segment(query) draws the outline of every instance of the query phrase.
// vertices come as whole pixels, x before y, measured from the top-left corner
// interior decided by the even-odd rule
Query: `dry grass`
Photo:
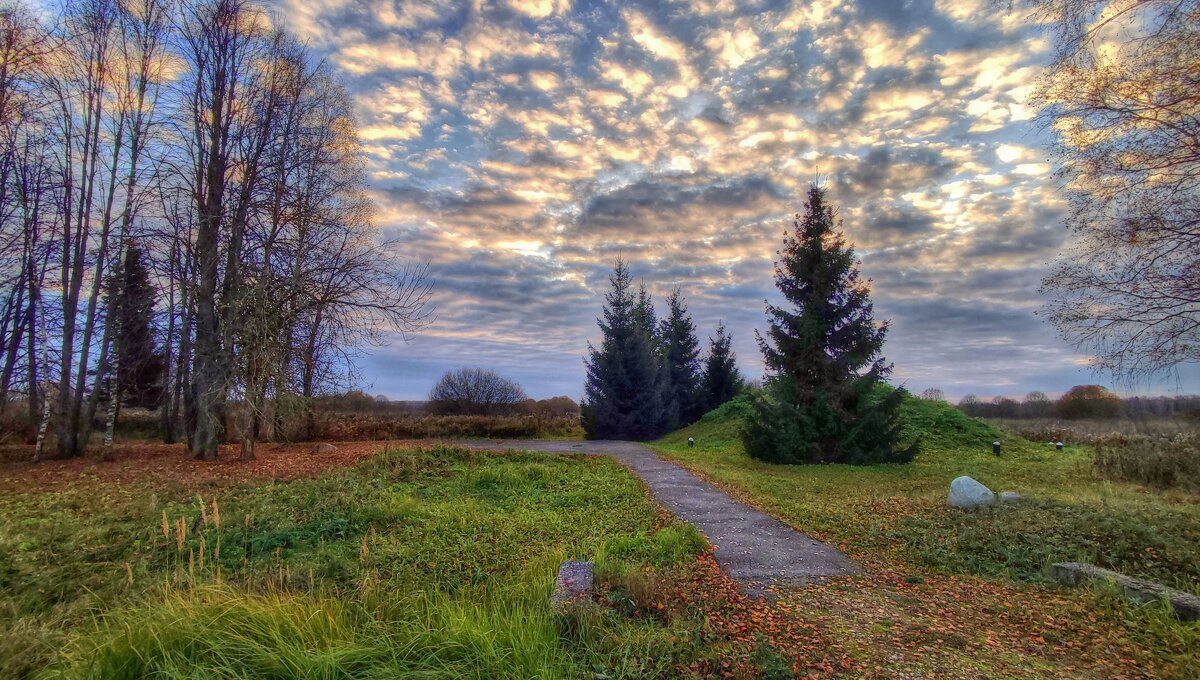
[[[1200,491],[1200,435],[1192,431],[1170,437],[1162,436],[1132,436],[1122,445],[1096,445],[1094,459],[1097,472],[1108,479],[1138,483],[1159,489],[1176,488]]]
[[[418,439],[445,437],[524,438],[557,437],[582,437],[578,416],[521,415],[503,416],[460,416],[398,415],[379,413],[317,412],[316,417],[316,438],[340,441],[363,440]]]
[[[1180,418],[1115,418],[1090,420],[1034,419],[990,419],[985,421],[998,428],[1034,442],[1063,442],[1069,445],[1124,445],[1131,437],[1148,436],[1173,436],[1189,432],[1196,432],[1200,427],[1196,421]]]

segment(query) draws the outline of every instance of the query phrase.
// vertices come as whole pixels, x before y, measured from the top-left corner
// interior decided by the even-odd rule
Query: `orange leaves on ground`
[[[258,444],[255,458],[250,461],[239,461],[240,446],[234,445],[223,446],[217,461],[203,461],[192,458],[182,444],[133,443],[118,445],[114,462],[104,462],[88,457],[64,460],[50,460],[35,464],[27,462],[4,464],[0,469],[0,490],[28,491],[33,490],[55,490],[86,483],[148,483],[169,486],[181,486],[187,489],[205,486],[226,486],[246,480],[278,480],[314,477],[329,469],[351,465],[370,457],[387,447],[409,447],[429,443],[420,441],[338,443],[334,452],[312,453],[313,443],[279,444]]]
[[[669,608],[686,611],[703,618],[706,623],[703,634],[708,648],[721,651],[713,658],[692,664],[687,670],[698,677],[754,678],[760,676],[763,664],[785,664],[799,677],[816,677],[849,671],[853,666],[853,658],[844,653],[824,620],[796,616],[793,609],[774,600],[774,593],[764,592],[757,596],[748,594],[742,584],[722,572],[712,552],[698,556],[689,581],[677,583],[669,595]]]

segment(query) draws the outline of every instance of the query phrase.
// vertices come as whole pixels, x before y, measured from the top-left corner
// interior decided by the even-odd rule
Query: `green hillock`
[[[988,447],[1000,435],[992,426],[981,420],[969,417],[947,402],[921,399],[908,394],[901,403],[899,414],[903,427],[903,437],[907,442],[919,437],[925,447],[932,449],[949,449],[961,447],[980,449]],[[665,444],[684,442],[692,436],[706,448],[722,448],[736,443],[740,446],[741,425],[752,412],[751,404],[752,392],[747,390],[728,402],[705,414],[697,423],[669,434],[660,441]],[[887,385],[880,390],[892,390]]]
[[[1000,435],[989,423],[968,416],[950,404],[939,400],[928,400],[909,395],[903,401],[900,408],[900,419],[904,427],[905,438],[920,437],[925,447],[936,449],[945,449],[961,447],[985,448]]]

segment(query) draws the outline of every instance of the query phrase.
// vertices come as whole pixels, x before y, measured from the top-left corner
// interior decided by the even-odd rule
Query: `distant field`
[[[305,441],[377,441],[440,438],[573,438],[583,436],[579,414],[549,414],[543,413],[500,415],[434,415],[415,410],[375,408],[362,410],[318,409],[314,415],[314,428],[310,437],[298,419],[292,419],[274,441],[278,443]],[[116,442],[146,442],[161,441],[160,417],[157,412],[125,408],[116,427]],[[36,438],[36,429],[20,409],[10,408],[0,415],[0,446],[13,447],[13,457],[20,458],[21,446],[31,446]],[[230,443],[239,441],[238,418],[230,418],[230,430],[225,440]],[[92,452],[99,448],[103,429],[93,432]],[[25,455],[33,455],[30,448]]]
[[[1071,444],[1092,444],[1124,439],[1134,436],[1172,436],[1183,433],[1200,431],[1200,421],[1190,418],[1145,417],[1141,418],[1088,419],[1075,420],[1053,419],[989,419],[985,421],[998,429],[1012,433],[1035,442],[1061,441]]]
[[[402,439],[444,437],[483,438],[516,438],[581,437],[583,433],[578,415],[441,416],[437,415],[372,413],[319,412],[316,419],[317,428],[315,439],[337,441]]]

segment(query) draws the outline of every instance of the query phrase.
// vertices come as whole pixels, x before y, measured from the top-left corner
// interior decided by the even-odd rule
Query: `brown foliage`
[[[1088,418],[1113,418],[1120,414],[1122,405],[1120,399],[1114,394],[1102,386],[1096,385],[1083,385],[1073,387],[1057,400],[1056,409],[1057,413],[1060,417],[1069,419]]]

